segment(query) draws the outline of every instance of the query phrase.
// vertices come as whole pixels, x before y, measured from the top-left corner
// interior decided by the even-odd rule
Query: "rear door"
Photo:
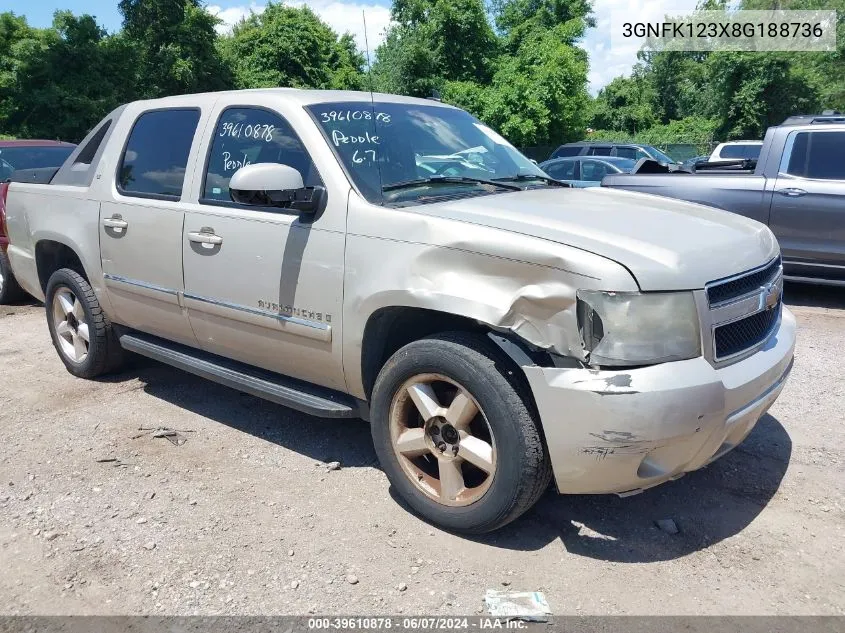
[[[117,160],[113,183],[100,208],[100,249],[105,282],[116,322],[182,343],[196,346],[196,340],[180,304],[183,287],[182,260],[182,231],[184,216],[180,201],[194,141],[201,116],[200,110],[195,108],[171,108],[142,112],[135,120],[125,146]]]
[[[814,276],[833,276],[838,279],[845,279],[845,130],[829,130],[793,131],[788,138],[774,188],[770,217],[770,226],[780,242],[784,258],[792,267],[792,274],[805,273]]]

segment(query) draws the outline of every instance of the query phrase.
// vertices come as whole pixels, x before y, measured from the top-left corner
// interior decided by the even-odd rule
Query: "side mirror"
[[[256,206],[272,206],[295,209],[305,213],[315,213],[323,207],[327,191],[322,187],[305,187],[300,172],[290,166],[274,163],[259,163],[245,166],[235,172],[230,181],[229,187],[232,200],[237,203]]]

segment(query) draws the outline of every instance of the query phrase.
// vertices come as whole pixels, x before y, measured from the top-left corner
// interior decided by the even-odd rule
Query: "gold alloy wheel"
[[[496,446],[492,431],[484,413],[472,395],[456,381],[439,374],[420,374],[406,381],[396,393],[391,404],[389,421],[392,445],[404,473],[421,492],[438,503],[448,506],[466,506],[478,501],[488,490],[496,473]]]

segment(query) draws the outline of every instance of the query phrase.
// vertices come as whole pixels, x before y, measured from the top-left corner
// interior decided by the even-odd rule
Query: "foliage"
[[[363,56],[357,51],[353,37],[346,35],[340,38],[307,6],[295,7],[270,3],[261,15],[253,13],[234,27],[233,34],[221,38],[219,46],[223,59],[233,71],[235,86],[239,88],[272,87],[282,86],[333,89],[361,89],[361,72],[364,62]]]
[[[586,92],[588,61],[578,42],[593,24],[590,0],[393,0],[391,25],[366,78],[365,61],[351,34],[338,35],[305,5],[270,2],[262,14],[246,17],[228,34],[218,34],[219,22],[200,0],[118,0],[124,28],[109,34],[90,16],[57,11],[52,28],[35,29],[13,13],[0,13],[0,130],[7,135],[79,140],[94,123],[116,106],[135,99],[230,88],[285,86],[339,89],[369,89],[426,97],[438,90],[445,101],[465,108],[518,145],[553,145],[583,138],[587,126],[598,129],[591,138],[633,139],[658,146],[684,142],[699,145],[734,138],[760,138],[767,127],[793,114],[832,108],[845,111],[845,0],[701,0],[699,9],[838,9],[838,45],[834,53],[643,53],[630,76],[616,78],[591,99]]]
[[[683,119],[672,121],[667,124],[657,124],[634,134],[627,134],[618,130],[604,129],[593,130],[589,136],[590,140],[604,140],[622,142],[628,141],[658,146],[687,143],[704,146],[711,144],[716,137],[716,133],[719,124],[718,120],[695,116],[691,116]]]
[[[232,86],[228,70],[215,46],[218,19],[205,10],[198,0],[120,0],[118,7],[124,18],[123,27],[124,35],[136,49],[139,74],[137,86],[138,93],[144,97],[201,92],[224,89]]]
[[[489,23],[481,0],[395,0],[391,15],[395,23],[388,30],[385,42],[378,48],[372,70],[374,82],[380,91],[423,97],[431,96],[433,90],[441,90],[447,82],[488,82],[493,74],[499,43]]]
[[[378,50],[372,72],[378,90],[416,96],[429,96],[436,89],[445,101],[468,110],[518,145],[548,143],[582,136],[589,97],[586,92],[587,61],[585,52],[573,45],[583,34],[588,22],[589,5],[579,0],[506,0],[494,5],[499,33],[493,31],[480,0],[395,0],[392,13],[395,24]]]
[[[136,99],[240,87],[289,86],[361,89],[364,60],[350,34],[338,36],[309,9],[270,4],[262,17],[253,16],[240,24],[231,36],[218,36],[215,30],[219,22],[198,0],[121,0],[118,6],[124,18],[122,31],[110,35],[89,15],[75,16],[67,11],[56,12],[52,28],[39,29],[29,26],[23,17],[0,12],[0,131],[14,137],[37,137],[78,141],[106,114],[119,105]]]
[[[135,50],[125,38],[107,35],[90,16],[75,17],[69,12],[56,12],[53,29],[30,29],[22,19],[5,14],[0,15],[0,49],[4,49],[0,70],[0,127],[18,136],[47,138],[78,139],[106,113],[121,103],[134,98],[132,87],[136,61]]]

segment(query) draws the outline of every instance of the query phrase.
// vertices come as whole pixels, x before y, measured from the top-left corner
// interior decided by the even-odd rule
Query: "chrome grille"
[[[777,326],[781,314],[783,274],[780,258],[776,258],[764,266],[733,277],[712,282],[706,288],[712,326],[713,356],[718,363],[751,351],[766,341]]]
[[[717,359],[724,359],[738,354],[757,345],[767,339],[777,322],[781,311],[781,302],[774,308],[765,310],[731,323],[715,327],[714,332],[715,355]]]
[[[781,258],[778,257],[762,268],[737,277],[733,277],[723,281],[715,281],[708,285],[707,292],[708,300],[711,306],[739,297],[758,290],[768,282],[772,281],[781,272]]]

